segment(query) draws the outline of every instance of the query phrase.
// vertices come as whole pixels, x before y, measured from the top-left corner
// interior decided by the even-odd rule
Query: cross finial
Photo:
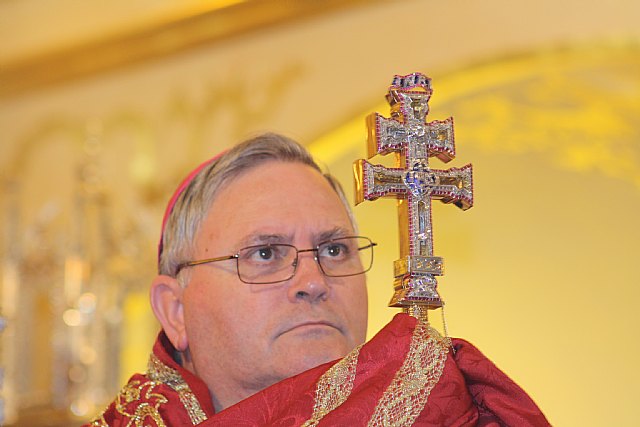
[[[437,199],[445,203],[452,203],[464,210],[473,205],[472,168],[470,164],[460,168],[438,170],[429,168],[429,157],[436,157],[447,163],[455,157],[455,151],[452,116],[443,121],[425,122],[429,109],[428,102],[432,94],[431,80],[421,72],[403,76],[395,75],[386,97],[391,109],[391,118],[387,119],[376,113],[367,116],[368,136],[368,159],[378,154],[395,153],[397,168],[387,168],[381,165],[374,165],[363,159],[357,160],[354,165],[356,185],[356,203],[385,196],[397,198],[400,236],[400,258],[394,262],[394,294],[389,305],[402,308],[411,313],[423,313],[428,309],[440,307],[444,304],[438,293],[436,277],[443,274],[443,259],[433,255],[433,246],[431,214],[431,199]]]

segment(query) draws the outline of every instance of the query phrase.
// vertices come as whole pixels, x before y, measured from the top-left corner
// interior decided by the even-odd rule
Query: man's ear
[[[164,275],[158,275],[151,284],[150,295],[150,300],[153,311],[170,341],[177,351],[185,351],[188,346],[188,339],[185,326],[182,299],[182,294],[184,290],[176,278]]]

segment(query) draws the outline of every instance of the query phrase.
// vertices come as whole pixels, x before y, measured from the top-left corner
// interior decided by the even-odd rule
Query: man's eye
[[[259,246],[247,248],[242,252],[240,257],[244,260],[255,263],[269,263],[278,262],[287,257],[288,252],[286,247],[277,245],[268,245],[266,246]]]
[[[340,255],[342,251],[340,246],[336,245],[332,245],[327,248],[327,251],[328,255],[333,256],[338,256]]]
[[[325,246],[320,249],[320,256],[331,258],[344,258],[348,256],[348,248],[342,244],[333,243]]]
[[[273,248],[267,247],[263,248],[260,248],[256,250],[256,256],[261,259],[265,260],[269,260],[273,258],[274,256],[274,252]]]

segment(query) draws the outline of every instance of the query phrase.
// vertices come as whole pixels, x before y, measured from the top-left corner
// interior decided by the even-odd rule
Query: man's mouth
[[[280,336],[288,333],[297,332],[311,332],[318,331],[316,332],[331,331],[340,331],[340,328],[338,326],[331,322],[323,320],[312,320],[308,321],[298,322],[284,328],[284,330],[277,335]]]

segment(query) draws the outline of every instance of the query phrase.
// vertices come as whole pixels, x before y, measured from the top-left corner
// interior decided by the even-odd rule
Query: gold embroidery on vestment
[[[363,346],[361,344],[339,362],[334,365],[321,376],[317,383],[315,401],[313,412],[310,419],[305,422],[301,427],[311,427],[316,426],[321,419],[327,414],[342,404],[350,395],[353,387],[360,348]]]
[[[160,407],[169,401],[162,393],[157,392],[157,386],[167,385],[177,392],[180,400],[188,414],[193,425],[199,424],[207,419],[206,415],[202,409],[195,395],[177,370],[171,368],[160,361],[155,355],[151,354],[148,364],[147,381],[134,380],[124,386],[114,401],[115,410],[127,420],[125,427],[141,427],[149,425],[148,421],[152,420],[159,427],[167,427],[160,413]],[[90,423],[90,427],[108,427],[103,414]]]
[[[92,421],[91,422],[89,425],[91,427],[109,427],[104,418],[104,411],[102,414]]]
[[[168,401],[161,393],[154,393],[154,389],[162,383],[151,381],[141,381],[135,380],[126,384],[116,398],[114,403],[116,411],[128,420],[126,427],[141,427],[150,425],[145,420],[152,419],[158,427],[166,427],[159,412],[159,407]],[[136,404],[131,405],[134,401]]]
[[[161,382],[167,385],[173,389],[178,393],[181,402],[185,408],[190,418],[193,425],[199,424],[208,418],[202,409],[195,395],[179,373],[179,372],[163,363],[152,353],[148,363],[148,370],[147,375],[152,380]]]
[[[450,340],[444,338],[434,329],[426,323],[418,322],[414,330],[409,350],[402,366],[396,373],[393,380],[382,396],[368,424],[370,426],[411,426],[425,407],[432,389],[438,382],[442,374],[450,345]]]
[[[393,426],[397,427],[414,425],[413,424],[427,403],[430,393],[441,377],[450,347],[450,340],[443,337],[426,323],[418,322],[413,332],[410,346],[403,363],[379,401],[367,426]],[[316,388],[315,402],[311,418],[304,423],[301,427],[312,427],[317,425],[322,418],[345,402],[351,394],[355,379],[360,346],[322,375],[318,381]]]

